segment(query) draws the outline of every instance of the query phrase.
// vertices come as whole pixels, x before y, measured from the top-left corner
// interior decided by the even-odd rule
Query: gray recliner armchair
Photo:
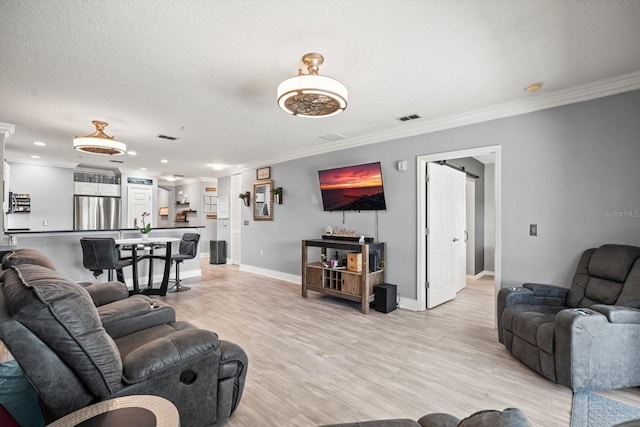
[[[114,339],[105,331],[97,309],[87,291],[81,286],[65,278],[50,268],[32,264],[18,264],[6,268],[0,277],[0,337],[38,392],[45,419],[49,422],[95,402],[128,395],[149,394],[165,397],[178,407],[182,426],[206,426],[220,424],[234,412],[241,398],[247,371],[248,361],[245,352],[235,344],[219,340],[214,332],[199,329],[186,322],[170,322],[149,327]]]
[[[521,288],[502,288],[498,295],[497,314],[499,339],[513,355],[529,367],[553,382],[569,387],[575,391],[583,390],[611,389],[640,386],[640,274],[640,247],[608,244],[583,252],[571,285],[569,289],[551,285],[526,283]]]

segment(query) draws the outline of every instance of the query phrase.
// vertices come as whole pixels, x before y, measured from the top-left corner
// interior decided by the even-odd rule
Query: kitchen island
[[[80,243],[81,237],[112,237],[116,239],[128,239],[139,238],[142,234],[136,229],[120,229],[116,230],[56,230],[38,231],[6,230],[5,235],[9,240],[9,247],[14,248],[31,248],[39,250],[48,256],[54,263],[58,271],[70,279],[78,282],[96,281],[92,273],[83,267],[82,249]],[[191,225],[184,227],[172,227],[154,228],[148,236],[153,237],[162,237],[181,238],[184,232],[195,232],[200,233],[206,226],[195,226]],[[181,268],[181,278],[199,277],[201,273],[199,256],[190,260],[186,260]],[[140,264],[139,276],[141,280],[140,285],[147,285],[146,273],[149,263]],[[124,272],[127,285],[132,289],[132,269],[125,267]],[[152,280],[156,283],[163,280],[162,267],[154,270],[161,274],[154,275]],[[106,273],[97,280],[106,281]],[[179,245],[175,244],[172,251],[176,253]]]

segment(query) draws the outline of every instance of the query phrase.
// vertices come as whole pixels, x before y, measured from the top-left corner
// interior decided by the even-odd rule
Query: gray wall
[[[496,228],[495,219],[495,213],[496,209],[495,202],[495,164],[485,164],[484,207],[484,271],[495,272],[495,232]]]
[[[475,246],[474,250],[475,256],[475,267],[474,274],[477,274],[484,270],[485,257],[484,234],[485,223],[484,215],[485,193],[484,195],[485,168],[484,164],[473,158],[448,159],[446,163],[459,167],[464,167],[466,171],[471,172],[479,177],[474,179],[475,183]]]
[[[319,238],[327,225],[342,226],[342,213],[323,213],[316,170],[381,160],[388,210],[379,212],[379,240],[387,243],[387,281],[398,285],[401,296],[416,298],[416,184],[415,157],[421,155],[495,145],[502,145],[502,286],[518,285],[525,281],[547,282],[568,286],[581,251],[608,242],[640,245],[640,217],[631,213],[640,211],[640,169],[637,165],[640,158],[640,90],[628,93],[488,122],[300,159],[272,165],[272,176],[276,185],[284,188],[284,204],[274,206],[274,221],[253,222],[250,208],[243,208],[242,215],[250,224],[242,227],[242,263],[258,267],[296,275],[300,274],[300,240],[310,238]],[[344,226],[371,237],[376,235],[374,212],[346,212]],[[251,190],[255,178],[255,170],[242,172],[242,191]],[[408,172],[400,172],[395,169],[396,160],[408,160]],[[538,223],[540,236],[528,237],[529,223]]]

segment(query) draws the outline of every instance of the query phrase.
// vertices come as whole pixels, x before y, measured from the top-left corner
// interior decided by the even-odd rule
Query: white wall
[[[29,193],[31,197],[31,213],[16,213],[7,215],[7,229],[14,228],[27,228],[33,231],[56,230],[73,230],[73,200],[74,192],[73,169],[67,168],[11,162],[10,167],[10,191],[21,193]],[[48,225],[44,226],[42,221],[47,221]]]
[[[199,256],[206,256],[209,251],[209,240],[216,240],[217,230],[217,220],[213,219],[207,219],[204,210],[204,196],[206,187],[217,187],[217,180],[212,178],[210,179],[194,179],[175,186],[173,196],[173,201],[181,201],[186,197],[189,206],[177,206],[174,204],[174,209],[171,218],[172,226],[204,226],[197,231],[200,233]],[[176,213],[187,209],[195,211],[187,214],[188,224],[174,223]],[[182,192],[180,200],[179,193]]]
[[[156,223],[158,227],[169,227],[173,226],[171,219],[176,217],[175,216],[171,216],[170,212],[167,216],[159,216],[159,209],[162,207],[169,207],[174,201],[172,195],[172,191],[164,188],[158,187],[157,194],[157,200],[158,210],[156,210],[155,215],[157,219]]]

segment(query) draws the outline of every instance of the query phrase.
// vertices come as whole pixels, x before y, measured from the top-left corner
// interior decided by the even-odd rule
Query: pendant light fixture
[[[92,154],[107,155],[120,155],[126,153],[126,144],[116,141],[114,137],[106,135],[103,131],[109,123],[94,120],[92,122],[96,128],[96,131],[92,134],[80,137],[76,137],[73,144],[75,149],[79,151]]]
[[[329,77],[318,75],[319,66],[323,64],[324,60],[323,56],[317,53],[308,53],[303,56],[302,61],[309,71],[306,75],[300,68],[298,75],[284,81],[278,86],[277,93],[278,105],[287,113],[302,117],[314,118],[327,117],[338,114],[346,109],[348,92],[343,84]]]

